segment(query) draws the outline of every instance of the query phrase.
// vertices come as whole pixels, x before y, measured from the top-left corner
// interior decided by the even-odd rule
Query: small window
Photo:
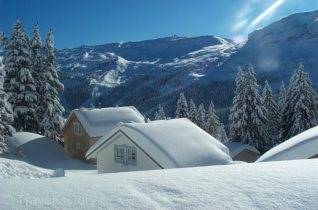
[[[73,126],[74,134],[81,136],[82,134],[82,128],[79,122],[74,122]]]
[[[81,146],[80,142],[76,142],[75,147],[76,145],[76,150],[80,150]]]
[[[127,162],[132,163],[132,164],[136,163],[136,149],[133,147],[127,147]]]
[[[137,163],[137,151],[135,147],[124,145],[116,145],[114,146],[115,160],[117,162],[122,163],[125,165],[136,165]]]
[[[125,155],[125,147],[120,145],[115,145],[115,161],[118,162],[124,163]]]

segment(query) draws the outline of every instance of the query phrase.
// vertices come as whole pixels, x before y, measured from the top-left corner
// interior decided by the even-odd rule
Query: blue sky
[[[0,31],[10,34],[13,23],[18,16],[24,25],[27,32],[30,33],[34,24],[39,22],[43,36],[50,27],[55,31],[56,46],[59,48],[74,47],[74,46],[99,44],[111,42],[132,41],[142,40],[174,35],[185,36],[216,35],[234,39],[239,41],[247,37],[248,32],[261,27],[290,14],[298,12],[318,10],[318,0],[49,0],[0,0]]]

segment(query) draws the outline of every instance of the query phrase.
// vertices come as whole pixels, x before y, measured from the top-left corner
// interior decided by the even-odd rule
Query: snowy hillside
[[[317,51],[318,43],[318,11],[312,11],[314,12],[309,12],[293,14],[275,22],[261,29],[255,31],[250,34],[246,43],[243,47],[239,49],[237,53],[230,58],[220,69],[225,74],[221,75],[211,75],[211,79],[221,79],[233,77],[233,76],[238,65],[245,66],[250,62],[254,65],[257,74],[267,74],[271,79],[280,83],[281,79],[288,81],[295,68],[301,63],[303,63],[307,71],[309,72],[314,84],[318,85],[318,74],[316,70],[318,67]]]
[[[299,161],[274,162],[251,164],[240,164],[225,166],[221,166],[164,170],[97,175],[89,174],[74,173],[60,178],[36,179],[0,179],[1,192],[0,197],[0,206],[4,209],[97,209],[212,209],[316,209],[318,204],[317,194],[318,190],[317,170],[318,164],[317,160],[303,160]]]
[[[81,106],[101,106],[134,105],[145,114],[152,114],[154,109],[159,103],[163,104],[167,112],[172,114],[178,92],[183,91],[196,101],[203,102],[207,104],[213,99],[217,108],[223,110],[231,104],[233,88],[231,81],[235,74],[238,65],[245,66],[251,62],[255,68],[257,74],[261,81],[266,77],[273,86],[275,92],[279,86],[282,80],[288,81],[295,68],[302,62],[309,73],[314,84],[318,85],[318,60],[316,50],[318,46],[318,11],[294,14],[276,22],[262,29],[257,30],[251,33],[245,45],[238,45],[227,39],[213,36],[191,37],[187,38],[175,36],[145,41],[117,43],[94,46],[86,46],[70,49],[58,50],[57,55],[61,77],[66,89],[63,95],[63,103],[68,110]]]
[[[195,37],[189,38],[172,36],[174,37],[170,37],[136,42],[131,42],[116,44],[109,44],[94,46],[85,46],[77,48],[61,50],[57,52],[57,60],[59,64],[61,77],[66,88],[65,98],[66,108],[70,109],[82,105],[105,103],[104,97],[113,99],[106,105],[121,104],[134,104],[129,98],[129,92],[123,92],[123,89],[135,89],[135,94],[141,95],[155,94],[166,95],[181,87],[189,85],[205,75],[209,69],[219,66],[235,52],[238,46],[231,41],[220,37],[209,36]],[[72,98],[70,95],[75,93],[79,94],[84,87],[82,100]],[[140,81],[142,84],[135,84]],[[150,93],[154,91],[159,93]]]

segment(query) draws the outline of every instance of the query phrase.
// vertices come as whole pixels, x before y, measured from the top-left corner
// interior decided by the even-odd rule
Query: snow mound
[[[11,178],[27,178],[32,179],[39,178],[60,177],[65,175],[62,173],[56,173],[59,171],[53,171],[47,170],[33,166],[24,162],[16,160],[12,160],[1,158],[0,159],[0,178],[6,178],[4,179]]]
[[[47,138],[43,136],[37,134],[25,132],[17,132],[11,137],[7,138],[7,140],[10,144],[16,157],[14,157],[24,161],[35,166],[48,169],[72,169],[76,170],[81,169],[95,169],[95,166],[85,163],[79,160],[73,158],[66,155],[61,145],[55,141]]]
[[[268,151],[255,162],[274,161],[288,160],[303,159],[307,159],[312,157],[318,155],[318,126],[315,127],[310,129],[293,137],[290,139],[280,144]]]
[[[2,209],[133,209],[317,209],[318,203],[317,195],[318,189],[318,181],[317,176],[318,160],[302,160],[244,164],[177,169],[95,175],[84,175],[80,176],[33,180],[29,179],[15,179],[14,182],[10,180],[0,179],[1,192],[0,197],[0,205]]]

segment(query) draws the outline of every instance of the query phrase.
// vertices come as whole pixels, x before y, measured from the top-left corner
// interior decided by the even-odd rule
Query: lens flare
[[[254,28],[265,18],[267,17],[273,12],[286,1],[284,0],[278,0],[268,8],[258,16],[249,24],[249,28],[250,30]]]

